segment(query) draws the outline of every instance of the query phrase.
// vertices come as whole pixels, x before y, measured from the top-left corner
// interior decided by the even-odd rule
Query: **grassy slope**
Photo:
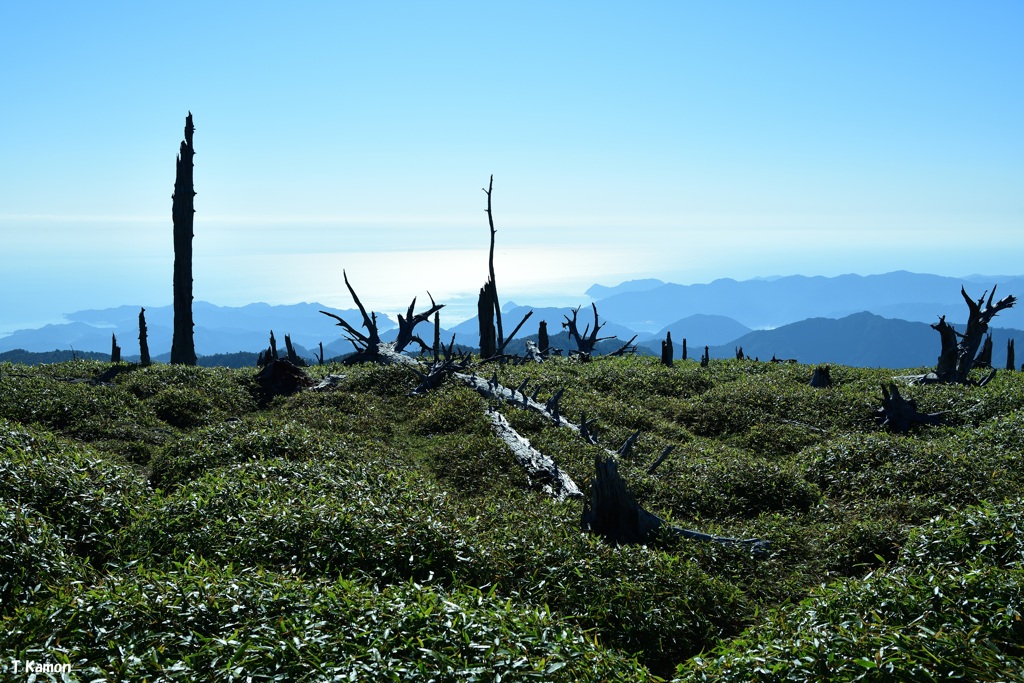
[[[664,538],[648,547],[611,548],[578,531],[580,503],[558,504],[533,491],[483,417],[486,400],[455,384],[427,397],[404,396],[416,380],[407,369],[378,367],[313,369],[347,374],[339,389],[260,402],[249,370],[127,366],[105,386],[71,380],[92,378],[110,366],[88,360],[33,368],[0,363],[0,591],[3,599],[0,650],[22,659],[72,662],[81,680],[324,680],[522,680],[644,680],[652,675],[683,680],[1019,680],[1024,646],[1021,499],[1024,469],[1024,376],[1005,372],[985,388],[930,386],[905,389],[924,412],[948,410],[948,425],[897,437],[877,430],[871,415],[892,372],[833,367],[834,388],[812,390],[808,366],[729,361],[662,367],[651,357],[497,368],[503,384],[540,386],[542,399],[564,385],[563,414],[596,418],[603,442],[614,448],[637,428],[643,435],[620,469],[642,505],[680,525],[726,535],[771,538],[774,553],[761,560],[739,549]],[[511,423],[583,485],[599,450],[529,414],[505,405]],[[645,470],[668,443],[677,449],[652,477]]]

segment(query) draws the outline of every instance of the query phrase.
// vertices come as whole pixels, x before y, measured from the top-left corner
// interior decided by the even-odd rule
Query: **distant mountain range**
[[[900,271],[883,275],[823,277],[790,276],[739,281],[724,279],[705,284],[679,285],[652,279],[625,282],[613,287],[595,284],[587,292],[596,302],[602,326],[600,336],[614,336],[602,349],[608,351],[634,336],[641,352],[659,354],[661,341],[670,330],[677,358],[686,338],[690,358],[699,358],[706,345],[713,358],[732,357],[739,346],[749,358],[794,358],[803,363],[834,363],[853,366],[906,368],[934,365],[939,349],[939,336],[929,325],[943,315],[952,323],[965,323],[967,308],[959,291],[962,285],[974,300],[998,284],[997,298],[1009,294],[1024,296],[1024,276],[972,276],[953,278]],[[199,301],[194,306],[196,352],[202,356],[264,350],[272,329],[282,350],[286,333],[308,359],[322,341],[327,359],[349,353],[353,348],[335,322],[318,311],[328,310],[357,326],[361,318],[357,309],[337,310],[315,303],[276,306],[260,303],[239,307],[222,307]],[[109,353],[112,333],[116,334],[125,358],[138,353],[138,306],[123,306],[109,309],[80,311],[67,316],[68,323],[18,331],[0,339],[0,353],[16,350],[46,352],[61,349]],[[1003,312],[994,320],[994,366],[1004,366],[1007,338],[1024,344],[1024,309],[1023,305]],[[546,321],[553,345],[571,308],[536,308],[509,350],[518,351],[526,338],[536,339],[539,322]],[[150,349],[156,358],[170,349],[173,309],[166,305],[146,310]],[[478,320],[473,318],[441,330],[441,341],[475,348],[478,343]],[[502,308],[505,334],[509,334],[531,307],[509,302]],[[397,323],[378,313],[383,341],[395,339]],[[590,301],[584,301],[577,316],[580,331],[594,322]],[[416,331],[428,344],[433,340],[433,324],[423,322]]]

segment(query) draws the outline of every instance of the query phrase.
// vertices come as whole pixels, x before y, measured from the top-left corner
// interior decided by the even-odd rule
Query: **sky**
[[[341,276],[344,270],[366,307],[393,314],[429,293],[442,304],[442,327],[470,317],[487,274],[486,186],[493,173],[497,289],[504,304],[585,305],[588,286],[649,277],[686,284],[724,278],[914,271],[953,276],[1024,274],[1024,3],[1018,2],[577,2],[247,2],[7,2],[0,4],[0,127],[4,131],[0,175],[0,335],[61,320],[68,312],[121,305],[160,306],[172,301],[171,193],[186,113],[195,116],[194,297],[220,305],[314,301],[341,309],[353,306]]]

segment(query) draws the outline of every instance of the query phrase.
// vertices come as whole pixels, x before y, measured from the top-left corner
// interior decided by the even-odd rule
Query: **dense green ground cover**
[[[758,558],[741,548],[662,537],[646,547],[613,548],[579,531],[580,502],[557,503],[534,490],[484,418],[487,400],[455,383],[427,396],[406,396],[417,380],[409,370],[395,367],[313,368],[346,375],[336,390],[262,401],[251,370],[121,366],[104,384],[88,383],[111,366],[85,360],[32,368],[0,363],[0,653],[0,671],[10,676],[14,661],[72,662],[72,680],[534,680],[831,681],[1023,680],[1024,652],[1024,376],[1004,372],[985,388],[950,386],[907,387],[923,412],[948,411],[946,425],[897,436],[880,431],[872,417],[891,371],[832,367],[833,388],[812,389],[809,366],[730,361],[662,367],[652,357],[494,367],[504,385],[539,384],[542,398],[565,386],[562,414],[596,418],[603,443],[614,448],[637,428],[644,432],[619,469],[643,506],[679,525],[724,535],[771,539],[772,554]],[[583,486],[600,450],[518,408],[503,406],[511,423]],[[668,443],[677,449],[652,476],[645,470]]]

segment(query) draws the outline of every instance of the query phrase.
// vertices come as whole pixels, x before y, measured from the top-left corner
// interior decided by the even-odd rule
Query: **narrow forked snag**
[[[492,174],[487,188],[483,190],[487,196],[487,214],[490,233],[490,242],[488,266],[489,276],[479,295],[478,302],[478,317],[480,336],[480,356],[485,359],[502,356],[506,347],[534,311],[530,310],[507,338],[504,334],[499,297],[497,292],[494,262],[495,239],[496,231],[493,218],[492,206],[493,178]]]

